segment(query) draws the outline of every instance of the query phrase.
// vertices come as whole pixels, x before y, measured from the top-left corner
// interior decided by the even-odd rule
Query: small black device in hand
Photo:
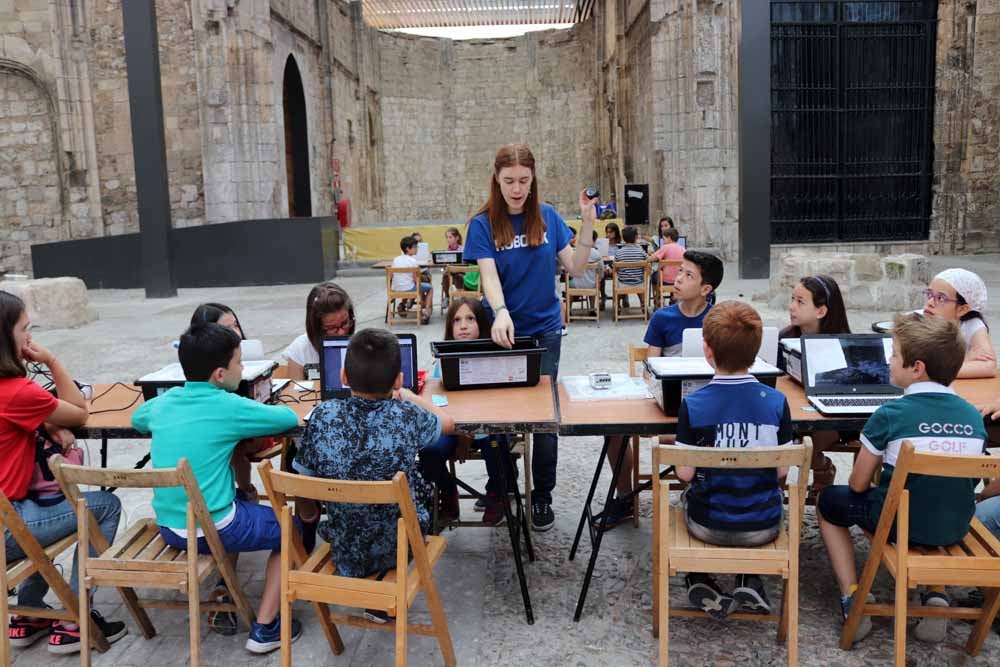
[[[588,199],[594,199],[599,197],[600,193],[599,188],[595,185],[589,185],[585,190],[585,194]]]

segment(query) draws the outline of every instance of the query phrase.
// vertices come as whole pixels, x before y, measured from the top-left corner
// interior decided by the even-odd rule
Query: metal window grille
[[[932,0],[827,0],[823,1],[771,0],[771,234],[773,243],[927,239],[929,231],[933,147],[932,140],[937,2]]]

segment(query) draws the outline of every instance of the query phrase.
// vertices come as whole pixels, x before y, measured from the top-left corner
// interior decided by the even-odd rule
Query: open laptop
[[[808,401],[824,415],[870,415],[883,404],[902,396],[902,390],[890,383],[889,362],[892,350],[892,337],[880,334],[835,334],[831,335],[802,335],[801,340],[803,384]]]
[[[341,374],[348,345],[350,340],[349,336],[323,337],[320,364],[321,401],[336,398],[345,398],[350,396],[350,387],[341,383]],[[412,334],[397,334],[401,353],[401,369],[403,376],[403,386],[415,392],[417,389],[418,375],[416,336]]]

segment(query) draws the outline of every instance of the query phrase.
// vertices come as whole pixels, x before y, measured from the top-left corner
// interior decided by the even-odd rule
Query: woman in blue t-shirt
[[[535,169],[535,158],[526,144],[513,144],[501,148],[496,155],[488,200],[468,223],[463,259],[477,261],[487,309],[494,318],[490,336],[500,346],[511,348],[516,334],[535,337],[547,349],[541,360],[541,373],[550,375],[554,382],[557,375],[561,341],[562,316],[559,298],[554,287],[554,273],[560,265],[576,278],[583,274],[592,244],[583,241],[592,237],[597,199],[590,199],[580,192],[581,227],[579,241],[575,250],[569,244],[571,232],[557,211],[550,205],[541,203]],[[532,515],[535,529],[541,531],[550,529],[555,519],[551,509],[551,494],[556,482],[557,440],[555,434],[539,434],[534,439]]]

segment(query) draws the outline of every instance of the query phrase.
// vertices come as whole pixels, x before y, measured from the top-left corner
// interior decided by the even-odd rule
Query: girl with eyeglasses
[[[958,375],[958,379],[992,377],[996,375],[997,358],[989,334],[989,329],[982,314],[987,306],[987,290],[985,284],[977,274],[962,268],[952,268],[941,272],[932,280],[924,293],[925,300],[924,313],[931,316],[944,318],[958,323],[966,345],[966,358]]]
[[[344,289],[332,282],[325,282],[317,285],[311,290],[307,298],[305,327],[307,332],[299,336],[290,344],[284,353],[284,357],[288,360],[288,377],[293,380],[306,380],[305,366],[319,364],[319,352],[323,336],[348,336],[353,335],[356,323],[352,301]]]

